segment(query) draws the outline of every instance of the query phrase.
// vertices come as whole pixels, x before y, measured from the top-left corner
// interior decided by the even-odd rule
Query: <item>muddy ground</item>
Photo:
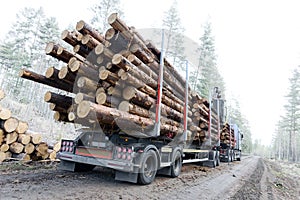
[[[169,199],[219,199],[289,199],[300,199],[300,174],[296,173],[298,166],[300,172],[300,165],[295,165],[296,171],[289,169],[289,165],[279,164],[272,160],[267,160],[256,157],[248,156],[243,158],[241,162],[223,163],[217,168],[210,168],[192,164],[184,165],[180,176],[176,178],[171,178],[163,176],[157,176],[154,182],[149,185],[143,186],[114,180],[114,171],[98,167],[90,172],[67,172],[57,169],[58,163],[32,163],[22,164],[14,162],[0,164],[0,199],[86,199]]]

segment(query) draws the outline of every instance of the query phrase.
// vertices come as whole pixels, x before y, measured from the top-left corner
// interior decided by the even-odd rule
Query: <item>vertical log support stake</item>
[[[187,139],[187,123],[188,111],[187,113],[188,109],[188,94],[189,84],[188,86],[189,80],[189,71],[188,67],[189,68],[188,62],[186,59],[186,76],[185,89],[185,93],[184,110],[184,140],[186,143]]]
[[[162,93],[163,81],[163,77],[164,59],[164,29],[162,29],[162,38],[160,60],[160,65],[158,81],[157,94],[156,110],[155,127],[156,136],[160,136],[160,127],[161,109]]]

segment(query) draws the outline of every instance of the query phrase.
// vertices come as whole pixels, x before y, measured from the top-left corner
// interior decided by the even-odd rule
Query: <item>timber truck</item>
[[[129,83],[131,87],[123,87],[122,97],[129,101],[108,108],[114,98],[104,101],[103,105],[95,104],[94,99],[86,95],[88,100],[76,104],[78,117],[85,121],[78,124],[89,124],[81,129],[78,137],[73,140],[63,139],[61,143],[61,149],[58,155],[60,162],[60,168],[64,170],[75,171],[90,170],[97,166],[115,169],[115,180],[144,184],[150,184],[155,178],[156,174],[162,174],[172,177],[176,177],[180,175],[183,163],[201,163],[216,168],[220,163],[220,150],[228,149],[221,145],[220,134],[226,121],[226,109],[218,88],[212,89],[209,101],[192,91],[189,85],[189,63],[186,61],[186,76],[183,80],[181,75],[164,57],[163,41],[161,51],[157,50],[152,43],[147,42],[136,32],[119,19],[116,14],[112,14],[108,20],[113,29],[109,29],[106,34],[105,39],[110,42],[110,46],[105,47],[98,43],[90,59],[94,59],[96,53],[104,50],[102,59],[111,62],[99,69],[101,81],[95,84],[85,77],[77,81],[77,85],[86,90],[93,90],[98,92],[100,82],[104,88],[107,84],[111,86],[123,86],[124,82]],[[83,22],[80,22],[76,28],[83,33],[99,38],[97,33]],[[106,97],[105,92],[111,89],[106,87],[97,96]],[[129,56],[127,51],[120,51],[131,46]],[[228,147],[230,148],[240,148],[240,144]],[[86,70],[83,75],[92,74]],[[88,84],[89,88],[83,88],[84,84]],[[237,143],[241,141],[233,139]],[[118,43],[112,42],[122,40]],[[81,54],[87,58],[86,54]],[[121,78],[121,82],[116,82]]]

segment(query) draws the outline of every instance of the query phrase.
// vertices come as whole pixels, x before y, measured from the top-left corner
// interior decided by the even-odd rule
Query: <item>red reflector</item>
[[[131,160],[131,156],[129,154],[127,157],[127,160]]]
[[[132,149],[128,149],[128,153],[132,153]]]
[[[65,146],[66,145],[66,141],[63,141],[62,145]]]
[[[122,156],[122,160],[123,158],[125,161],[126,157],[126,154],[123,154]]]
[[[122,154],[118,154],[117,157],[119,159],[121,159],[122,156],[120,155]]]
[[[126,147],[123,148],[123,153],[126,153]]]

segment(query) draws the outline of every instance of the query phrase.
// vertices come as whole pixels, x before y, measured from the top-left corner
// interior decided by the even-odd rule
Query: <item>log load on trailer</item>
[[[241,144],[243,137],[243,135],[236,124],[230,124],[226,123],[223,127],[221,131],[220,140],[221,141],[220,146],[220,159],[221,161],[230,162],[237,160],[237,161],[241,161],[241,156],[242,148]]]
[[[84,21],[79,21],[74,31],[64,31],[61,38],[73,47],[73,53],[60,45],[52,42],[46,45],[46,54],[67,64],[60,69],[51,66],[44,76],[25,69],[20,72],[21,77],[53,87],[69,93],[65,95],[52,92],[45,93],[45,100],[55,112],[54,118],[58,121],[69,123],[80,124],[82,128],[78,137],[74,140],[61,140],[61,150],[58,155],[61,169],[73,171],[92,170],[96,165],[116,169],[115,179],[118,180],[144,184],[150,184],[158,173],[174,177],[178,177],[181,171],[182,163],[201,162],[213,167],[219,165],[220,132],[222,123],[217,102],[203,98],[189,87],[188,69],[185,80],[164,57],[164,52],[157,49],[152,42],[145,40],[133,27],[129,27],[119,18],[117,14],[113,12],[108,19],[111,28],[106,31],[105,36]]]

